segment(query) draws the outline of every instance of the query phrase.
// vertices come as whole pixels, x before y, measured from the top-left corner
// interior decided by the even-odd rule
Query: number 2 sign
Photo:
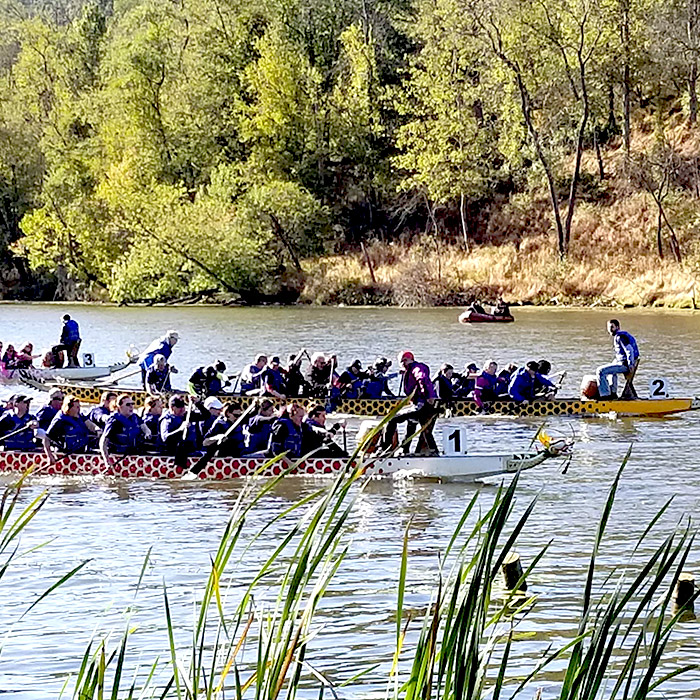
[[[652,399],[662,399],[669,398],[670,394],[670,384],[668,380],[664,378],[652,378],[649,383],[649,397]]]

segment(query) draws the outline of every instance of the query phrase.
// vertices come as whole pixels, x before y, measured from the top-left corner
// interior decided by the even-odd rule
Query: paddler
[[[482,370],[476,378],[473,393],[473,398],[477,405],[480,412],[487,412],[486,404],[490,403],[496,399],[498,395],[498,384],[499,380],[497,374],[498,365],[496,361],[492,360],[488,360],[483,367]]]
[[[225,376],[226,366],[224,362],[219,360],[213,365],[199,367],[191,375],[188,382],[188,392],[193,395],[203,398],[219,395],[223,392],[225,386],[230,383]]]
[[[254,363],[243,370],[239,376],[240,384],[240,393],[248,395],[259,394],[262,388],[262,373],[267,364],[267,356],[263,354],[258,354],[255,359]]]
[[[454,366],[448,363],[443,363],[438,373],[432,380],[435,388],[437,398],[442,402],[449,403],[453,400],[453,388],[452,379],[454,371]]]
[[[382,398],[383,396],[394,397],[393,393],[389,387],[389,380],[397,375],[395,373],[387,376],[387,372],[392,363],[391,361],[384,357],[377,357],[369,370],[367,379],[363,382],[361,392],[361,398],[376,399]]]
[[[273,356],[270,361],[268,366],[263,370],[262,377],[262,383],[263,395],[275,397],[281,399],[285,399],[287,390],[286,383],[280,364],[280,358],[277,356]]]
[[[515,401],[525,406],[536,398],[549,398],[556,393],[556,387],[551,381],[538,372],[539,366],[538,362],[534,361],[529,361],[526,366],[519,369],[513,376],[509,385],[509,395]],[[537,386],[542,387],[546,387],[550,389],[550,393],[544,397],[536,397],[535,391]]]
[[[158,450],[160,446],[160,436],[159,425],[164,409],[162,396],[156,395],[151,395],[146,397],[141,415],[145,426],[147,427],[151,434],[151,438],[146,438],[145,443],[146,447],[152,450]]]
[[[274,403],[269,399],[265,398],[260,401],[256,415],[251,418],[246,427],[248,452],[253,453],[264,452],[268,446],[273,424],[277,420]]]
[[[145,390],[147,390],[147,383],[146,381],[148,372],[154,364],[156,355],[163,355],[168,361],[172,353],[174,346],[179,341],[179,334],[175,330],[170,330],[163,336],[153,341],[141,354],[139,358],[139,365],[141,369],[142,384]]]
[[[14,397],[14,404],[12,409],[3,413],[0,419],[0,444],[7,450],[33,451],[38,448],[34,440],[34,430],[39,426],[35,416],[29,412],[31,397],[21,394]],[[17,433],[3,440],[2,437],[12,433]]]
[[[361,361],[357,359],[340,374],[337,380],[336,385],[342,398],[354,399],[359,397],[363,381],[369,377],[369,374],[363,370]]]
[[[53,419],[43,439],[44,450],[52,465],[57,459],[50,444],[55,445],[60,451],[66,454],[80,453],[87,451],[93,435],[100,434],[97,426],[81,413],[81,407],[79,399],[69,394],[64,397],[61,409]]]
[[[302,454],[306,455],[313,452],[312,457],[326,458],[331,457],[348,457],[347,452],[334,442],[334,437],[340,429],[344,428],[344,424],[339,422],[330,427],[326,427],[326,420],[327,416],[325,406],[321,404],[316,404],[309,408],[307,416],[302,425]]]
[[[628,332],[621,330],[619,320],[612,319],[607,322],[607,330],[613,341],[613,348],[616,356],[614,363],[597,367],[598,392],[601,399],[610,398],[617,399],[617,378],[619,374],[626,375],[639,359],[639,352],[637,343],[634,337]],[[607,379],[612,376],[611,382]]]
[[[49,395],[49,402],[39,410],[36,415],[39,429],[46,431],[50,425],[53,419],[61,409],[64,397],[63,391],[57,388],[52,390]]]
[[[134,411],[134,398],[128,394],[120,394],[117,399],[117,410],[108,418],[102,435],[100,439],[100,450],[107,468],[115,463],[111,454],[115,453],[120,455],[135,454],[143,451],[145,439],[151,437],[150,431],[145,425],[143,421]]]
[[[298,458],[302,456],[302,426],[305,412],[300,404],[292,401],[286,408],[282,414],[273,424],[267,454],[270,458],[285,453],[288,458]]]
[[[307,383],[301,371],[300,366],[306,351],[302,350],[296,354],[289,355],[287,365],[284,374],[286,386],[286,394],[288,397],[295,398],[307,395],[308,391]]]
[[[434,424],[438,414],[438,409],[435,404],[436,394],[428,366],[415,360],[414,354],[410,351],[405,351],[399,354],[399,363],[403,369],[403,388],[406,394],[411,397],[413,407],[405,409],[387,423],[382,438],[381,449],[388,449],[392,446],[397,431],[397,427],[400,423],[407,422],[407,435],[403,448],[404,454],[408,454],[410,450],[410,443],[416,427],[420,426],[422,430],[419,447],[424,444],[424,451],[431,455],[437,455],[438,451],[432,432]]]
[[[175,368],[170,366],[163,354],[158,354],[154,356],[154,362],[147,374],[146,381],[148,391],[152,394],[159,394],[172,391],[170,375],[179,371]]]
[[[88,414],[88,419],[100,429],[104,429],[108,418],[116,409],[116,401],[118,394],[112,390],[106,390],[102,392],[99,405],[94,407]]]
[[[175,395],[170,398],[168,411],[163,415],[159,425],[161,442],[163,450],[166,454],[174,455],[180,452],[190,454],[197,450],[196,428],[193,423],[187,420],[187,404],[181,396]]]
[[[333,358],[327,359],[323,353],[319,352],[312,353],[310,364],[307,369],[305,377],[309,391],[310,398],[328,398],[330,390],[331,374],[333,370]]]
[[[242,414],[241,404],[236,400],[223,405],[221,414],[215,421],[205,435],[203,443],[205,448],[217,443],[221,446],[218,452],[219,456],[238,457],[246,453],[244,426],[239,424],[232,432],[228,432]]]

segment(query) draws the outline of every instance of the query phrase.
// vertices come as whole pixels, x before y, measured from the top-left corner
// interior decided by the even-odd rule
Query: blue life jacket
[[[185,416],[176,416],[169,411],[162,416],[159,426],[160,430],[160,439],[166,450],[172,452],[183,440],[182,430],[175,435],[167,436],[171,433],[181,427],[185,420]],[[184,438],[186,442],[196,445],[197,439],[196,429],[195,424],[191,423],[188,427],[187,434]]]
[[[239,425],[229,435],[226,440],[222,445],[220,454],[227,456],[240,456],[246,453],[246,441],[243,426]],[[223,416],[219,416],[205,435],[205,438],[214,437],[225,433],[234,425]]]
[[[107,421],[111,414],[109,410],[102,406],[98,406],[93,408],[88,415],[88,419],[92,422],[97,426],[101,428],[105,427]]]
[[[273,426],[268,449],[272,455],[278,455],[287,452],[289,457],[296,458],[300,457],[302,453],[302,430],[290,419],[285,417],[279,419]]]
[[[39,425],[40,429],[47,430],[56,415],[59,411],[59,409],[56,409],[49,404],[44,406],[40,409],[36,415]]]
[[[81,451],[88,445],[90,434],[85,424],[86,418],[82,415],[75,418],[59,411],[52,421],[47,431],[47,436],[61,448],[64,452],[71,453]]]
[[[172,346],[165,337],[161,341],[156,341],[145,351],[145,353],[138,363],[140,367],[145,370],[149,370],[154,363],[155,356],[159,354],[163,355],[166,360],[172,355]],[[156,342],[158,342],[158,345],[154,347]]]
[[[34,439],[34,430],[27,429],[3,441],[3,444],[6,450],[14,450],[29,451],[37,449]],[[18,417],[14,412],[9,412],[2,416],[3,435],[6,435],[19,429],[36,419],[34,415],[29,413],[25,414],[22,418]]]
[[[161,416],[148,413],[144,416],[142,420],[151,433],[151,438],[145,438],[146,444],[153,447],[157,447],[161,446],[159,426]]]
[[[128,418],[117,412],[108,418],[105,428],[105,434],[109,443],[110,450],[118,453],[125,454],[129,452],[135,452],[137,448],[142,441],[143,433],[141,429],[141,420],[137,415],[133,414]]]
[[[248,424],[247,429],[248,436],[247,443],[247,452],[257,452],[267,449],[272,431],[272,426],[273,422],[268,418],[257,415],[252,418]]]
[[[160,370],[153,366],[149,371],[147,377],[147,384],[154,385],[156,390],[160,392],[163,391],[171,391],[170,374],[170,369],[167,365],[164,369]]]
[[[79,328],[78,324],[75,320],[71,319],[64,323],[61,338],[61,343],[71,343],[80,340]]]
[[[257,365],[252,365],[242,372],[240,389],[241,393],[246,393],[250,391],[256,390],[261,388],[262,384],[263,370],[257,367]]]
[[[279,370],[274,370],[268,367],[265,371],[263,377],[263,382],[266,387],[268,386],[275,391],[281,394],[284,394],[286,390],[286,385],[285,380],[282,374]]]

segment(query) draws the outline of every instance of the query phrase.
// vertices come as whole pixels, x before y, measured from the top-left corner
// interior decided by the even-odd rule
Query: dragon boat
[[[498,400],[491,403],[488,410],[490,415],[525,417],[579,416],[606,416],[610,414],[638,417],[659,417],[700,409],[700,398],[611,399],[603,400],[572,398],[555,398],[548,400],[539,400],[523,405],[508,399]],[[358,398],[333,401],[331,407],[335,412],[364,416],[385,416],[394,408],[400,398],[366,399]],[[60,387],[64,392],[73,394],[83,402],[98,403],[102,392],[106,389],[128,393],[133,396],[137,405],[142,405],[147,394],[144,390],[113,386],[95,386],[61,383]],[[475,416],[481,414],[478,405],[472,400],[453,400],[448,407],[453,417]],[[241,401],[244,407],[257,397],[242,395],[224,394],[217,397],[223,402],[233,399]],[[52,385],[47,383],[27,382],[31,387],[47,391]]]
[[[12,385],[27,384],[34,387],[67,382],[88,382],[100,379],[104,379],[125,369],[131,364],[131,360],[107,366],[90,366],[57,368],[53,369],[41,368],[33,368],[10,370],[4,370],[0,375],[0,385]]]
[[[297,476],[330,477],[351,469],[356,465],[364,468],[366,474],[381,477],[400,476],[437,479],[441,481],[472,481],[531,469],[551,458],[566,456],[571,444],[561,440],[537,451],[506,454],[462,454],[427,457],[418,456],[384,457],[365,456],[361,459],[343,458],[319,458],[309,457],[294,461],[253,458],[213,457],[195,477],[201,479],[220,480],[251,477],[272,477],[286,473]],[[114,464],[108,467],[98,453],[57,455],[57,461],[52,464],[42,452],[2,451],[0,455],[0,474],[22,473],[31,470],[37,476],[139,478],[152,479],[177,479],[194,475],[191,469],[197,463],[198,457],[189,458],[187,467],[176,465],[173,457],[157,455],[138,455],[117,457]]]

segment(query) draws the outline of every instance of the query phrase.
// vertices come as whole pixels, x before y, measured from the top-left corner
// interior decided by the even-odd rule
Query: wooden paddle
[[[35,421],[31,421],[21,428],[18,429],[5,435],[0,437],[0,443],[4,442],[7,439],[13,436],[25,431],[29,429],[34,429],[35,426],[31,424]]]
[[[191,396],[190,398],[185,419],[179,429],[182,433],[182,437],[175,451],[174,460],[174,464],[179,467],[185,468],[187,465],[188,454],[185,448],[187,444],[187,435],[190,426],[192,407],[194,402]]]
[[[236,428],[240,426],[244,419],[248,417],[253,411],[257,409],[257,404],[254,400],[238,418],[226,431],[217,442],[209,446],[204,454],[182,477],[187,477],[191,475],[196,476],[203,470],[228,439]]]

